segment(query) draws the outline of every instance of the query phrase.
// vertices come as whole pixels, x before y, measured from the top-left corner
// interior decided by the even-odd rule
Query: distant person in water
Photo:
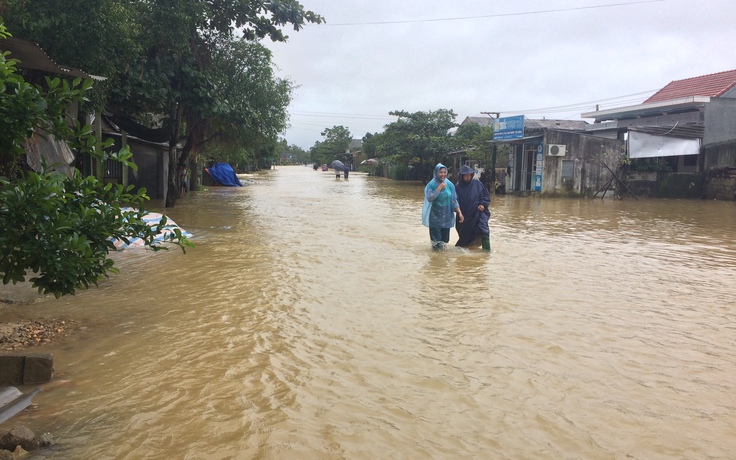
[[[455,213],[457,213],[457,221],[462,223],[464,218],[458,203],[454,185],[447,178],[447,167],[438,162],[434,171],[434,177],[425,188],[425,194],[422,212],[422,222],[424,226],[428,227],[433,249],[438,250],[444,249],[446,244],[449,243],[450,231],[456,220]]]
[[[489,227],[488,223],[490,216],[490,195],[486,186],[474,178],[475,171],[467,165],[463,165],[459,172],[460,178],[456,185],[457,200],[462,213],[460,214],[455,226],[459,236],[456,246],[463,247],[476,247],[481,246],[484,251],[490,251]],[[464,220],[460,220],[460,216],[464,216]]]
[[[348,179],[350,168],[350,167],[346,165],[344,168],[344,179]]]

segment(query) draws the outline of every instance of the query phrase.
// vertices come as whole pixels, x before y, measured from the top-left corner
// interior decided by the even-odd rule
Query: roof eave
[[[35,43],[11,37],[0,40],[0,51],[4,52],[8,51],[11,53],[9,57],[20,61],[17,67],[30,69],[71,77],[90,78],[99,81],[106,80],[106,77],[89,74],[79,69],[60,65],[53,61],[40,46]]]
[[[699,109],[705,106],[705,104],[711,101],[711,98],[707,96],[689,96],[681,98],[664,101],[648,103],[600,111],[582,113],[580,118],[594,118],[596,122],[626,118],[633,118],[650,114],[676,111],[680,111],[686,109]]]

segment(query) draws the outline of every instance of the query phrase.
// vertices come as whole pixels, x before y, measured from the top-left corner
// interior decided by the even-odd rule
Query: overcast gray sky
[[[397,118],[387,115],[391,110],[422,111],[452,109],[461,121],[467,116],[482,116],[480,112],[500,112],[502,116],[525,115],[529,118],[581,119],[580,114],[589,111],[639,104],[670,81],[736,69],[736,0],[524,0],[504,1],[480,0],[301,0],[303,7],[325,17],[327,24],[308,24],[300,32],[290,31],[287,43],[264,43],[272,50],[279,77],[290,79],[297,86],[290,109],[290,127],[283,135],[289,143],[308,149],[323,138],[320,133],[326,128],[341,125],[348,128],[355,139],[370,133],[380,132]]]

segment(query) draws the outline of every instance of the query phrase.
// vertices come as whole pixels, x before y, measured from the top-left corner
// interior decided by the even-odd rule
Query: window
[[[564,179],[573,179],[574,177],[574,160],[562,160],[562,174],[561,178]]]

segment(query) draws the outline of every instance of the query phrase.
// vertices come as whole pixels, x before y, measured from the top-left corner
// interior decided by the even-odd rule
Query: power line
[[[363,119],[386,120],[392,120],[396,118],[389,115],[382,116],[376,115],[351,114],[335,113],[309,112],[293,111],[288,112],[292,115],[296,115],[310,117],[330,117],[353,118]]]
[[[641,102],[643,96],[652,95],[656,90],[649,90],[641,92],[614,97],[590,101],[579,102],[571,104],[547,107],[509,110],[501,110],[501,114],[539,114],[547,112],[566,112],[573,113],[591,109],[597,106],[609,106],[613,107],[625,104],[635,104]],[[392,121],[396,118],[390,115],[360,114],[355,114],[324,112],[294,111],[289,111],[290,116],[302,118],[333,118],[363,120]],[[303,125],[322,126],[315,123],[310,123],[303,121],[292,121]]]
[[[435,22],[493,18],[532,15],[554,13],[581,10],[595,9],[635,5],[662,2],[670,0],[640,0],[634,1],[601,5],[587,6],[533,11],[509,13],[503,13],[487,15],[460,17],[411,20],[382,21],[370,22],[338,23],[331,24],[326,22],[326,26],[345,26],[368,25],[403,24],[412,23],[416,23]]]
[[[636,93],[610,98],[592,101],[588,101],[565,105],[549,107],[517,110],[506,110],[501,112],[508,113],[541,112],[544,111],[563,111],[575,109],[583,109],[591,106],[592,105],[604,105],[601,103],[614,101],[618,104],[622,103],[635,102],[641,99],[641,97],[633,99],[630,99],[635,96],[652,95],[657,90],[650,90],[644,92]]]

